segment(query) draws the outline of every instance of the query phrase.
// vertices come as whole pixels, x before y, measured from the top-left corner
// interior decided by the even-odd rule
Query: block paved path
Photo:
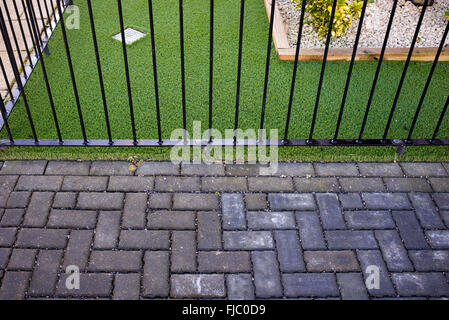
[[[0,165],[0,299],[67,298],[101,298],[124,299],[165,298],[217,298],[240,299],[267,298],[334,298],[338,299],[417,298],[449,298],[449,163],[289,163],[280,163],[277,175],[260,177],[258,165],[175,165],[168,162],[147,162],[135,172],[128,171],[128,162],[6,161]],[[75,265],[80,269],[80,289],[69,289],[66,285],[66,267]],[[365,283],[368,265],[379,268],[379,288],[367,289]]]

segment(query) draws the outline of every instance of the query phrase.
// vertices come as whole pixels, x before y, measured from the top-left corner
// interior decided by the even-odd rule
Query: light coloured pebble
[[[374,3],[368,3],[364,22],[359,42],[359,47],[364,48],[378,48],[382,47],[393,3],[393,0],[374,0]],[[392,48],[408,48],[411,43],[422,7],[418,7],[414,5],[409,1],[403,0],[398,0],[398,3],[387,47]],[[449,0],[436,0],[432,6],[428,6],[425,14],[416,45],[416,47],[437,47],[440,43],[448,20],[444,16],[444,12],[449,9]],[[287,38],[291,47],[296,47],[301,10],[290,0],[275,0],[278,6],[288,30]],[[311,25],[305,23],[301,43],[301,48],[324,48],[325,44],[325,40],[317,35],[317,33]],[[331,47],[338,48],[351,48],[353,47],[359,21],[358,19],[353,22],[352,26],[348,28],[345,34],[332,40]],[[449,46],[449,36],[445,42],[445,46]],[[307,12],[305,18],[311,18]]]

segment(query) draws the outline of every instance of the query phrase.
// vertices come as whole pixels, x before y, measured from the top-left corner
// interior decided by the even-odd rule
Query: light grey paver
[[[413,163],[409,162],[407,163],[402,163],[400,164],[404,171],[407,176],[443,176],[447,175],[447,173],[444,168],[440,163],[419,163],[415,162]]]
[[[170,295],[174,298],[204,298],[225,297],[225,291],[224,276],[219,274],[196,274],[194,275],[186,274],[180,275],[171,275],[171,290]]]
[[[47,165],[47,161],[42,160],[28,161],[19,161],[15,160],[13,161],[5,161],[0,171],[0,174],[13,175],[11,174],[30,175],[41,175],[44,173],[46,165]]]

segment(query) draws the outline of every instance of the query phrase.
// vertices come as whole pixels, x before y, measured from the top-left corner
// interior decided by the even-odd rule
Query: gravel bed
[[[368,48],[381,48],[383,42],[393,2],[393,0],[374,0],[374,2],[368,4],[360,38],[359,47]],[[388,48],[409,48],[412,39],[422,7],[417,7],[409,1],[399,0],[388,43]],[[449,0],[435,0],[434,4],[427,8],[421,28],[416,46],[419,47],[437,47],[440,42],[447,23],[447,19],[444,15],[444,11],[449,10]],[[288,28],[288,39],[291,47],[296,47],[300,16],[300,8],[296,8],[292,0],[276,0],[284,20]],[[301,42],[301,48],[323,48],[325,45],[325,40],[319,37],[311,25],[304,24],[303,35]],[[352,48],[354,43],[356,33],[359,22],[358,18],[347,30],[345,34],[332,40],[331,47],[338,48]],[[449,37],[446,38],[445,46],[449,46]]]

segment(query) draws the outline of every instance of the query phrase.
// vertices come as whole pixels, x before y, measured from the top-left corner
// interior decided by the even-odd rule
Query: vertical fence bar
[[[26,51],[29,61],[31,67],[33,66],[29,48],[28,45],[22,23],[22,21],[20,18],[20,16],[16,2],[16,0],[13,0],[13,4],[16,16],[16,18],[18,21],[19,27],[22,37],[23,41]]]
[[[49,37],[48,36],[47,30],[45,25],[45,21],[42,10],[41,5],[39,0],[37,2],[39,14],[40,14],[43,27],[46,38],[48,40]],[[34,10],[33,11],[33,12],[36,18],[36,14]]]
[[[41,49],[42,48],[38,47],[38,53],[43,75],[50,104],[57,134],[59,142],[61,143],[63,142],[60,129],[56,111],[52,94],[45,65]],[[27,0],[28,5],[29,5],[28,9],[32,12],[33,8],[32,0]],[[37,31],[38,25],[36,20],[33,20],[32,23],[34,22],[34,27]],[[38,33],[36,31],[35,35],[36,37]]]
[[[38,143],[38,139],[36,131],[29,106],[28,101],[24,89],[21,78],[15,59],[6,26],[6,23],[2,11],[0,7],[0,27],[1,31],[9,58],[15,77],[20,94],[21,93],[24,104],[25,107],[35,143]]]
[[[295,58],[292,77],[291,87],[288,106],[287,116],[284,134],[284,138],[283,140],[284,144],[288,144],[288,133],[290,122],[291,112],[293,101],[295,88],[299,56],[301,43],[303,26],[305,11],[306,4],[306,0],[303,0],[301,6],[301,13],[298,33],[296,49],[295,54]]]
[[[238,58],[237,75],[236,94],[235,113],[234,136],[234,142],[238,141],[237,140],[237,133],[239,116],[240,96],[241,79],[242,63],[243,38],[244,26],[245,3],[245,0],[241,0],[240,9],[240,18],[239,39]]]
[[[8,92],[10,96],[10,99],[13,100],[13,97],[11,88],[9,80],[2,60],[0,57],[0,65],[2,72],[7,88]]]
[[[21,0],[22,6],[24,10],[25,15],[25,19],[27,24],[28,30],[31,36],[32,41],[35,55],[37,58],[37,45],[38,47],[41,43],[42,45],[42,41],[39,36],[39,41],[40,42],[36,43],[33,36],[34,28],[31,27],[30,18],[28,15],[28,14],[27,10],[25,10],[27,7],[25,4],[24,0]]]
[[[154,86],[155,94],[156,112],[157,120],[158,134],[158,138],[159,144],[162,144],[161,122],[160,115],[159,93],[158,84],[157,61],[156,55],[155,38],[154,26],[153,7],[152,0],[148,0],[149,12],[150,31],[151,41],[152,58],[153,70]]]
[[[181,86],[182,102],[183,124],[183,128],[185,132],[186,130],[186,99],[185,76],[185,71],[184,48],[184,24],[183,19],[184,21],[183,14],[183,0],[179,0],[179,8],[180,30],[180,48],[181,70]]]
[[[24,77],[27,78],[27,76],[25,66],[21,55],[21,51],[18,42],[17,37],[15,33],[15,29],[12,23],[12,21],[6,0],[3,0],[3,3],[5,8],[6,18],[8,19],[10,28],[11,30],[12,36],[17,53],[21,67],[23,71]]]
[[[434,131],[433,135],[431,139],[431,142],[434,142],[438,133],[439,133],[440,127],[441,125],[448,108],[449,102],[449,95],[446,100],[445,104],[441,113],[436,127]]]
[[[99,79],[100,87],[102,98],[103,105],[106,124],[109,143],[112,144],[112,137],[108,110],[106,97],[103,78],[100,58],[99,53],[97,40],[95,28],[94,18],[92,9],[91,0],[87,0],[89,14],[91,29],[94,48]]]
[[[210,0],[210,40],[209,63],[209,142],[212,142],[212,130],[213,110],[213,76],[214,44],[214,0]]]
[[[340,127],[344,110],[345,105],[348,91],[352,74],[354,64],[357,52],[359,40],[361,32],[363,25],[366,8],[368,0],[364,0],[358,27],[354,44],[351,60],[345,86],[341,104],[337,121],[336,129],[334,135],[333,141],[331,142],[335,144],[338,137]]]
[[[59,14],[60,18],[60,22],[63,38],[64,43],[66,51],[67,60],[71,77],[72,84],[78,113],[84,142],[86,145],[88,142],[84,122],[82,112],[76,81],[72,63],[69,45],[66,32],[64,19],[62,10],[60,0],[56,0]]]
[[[420,112],[427,92],[429,86],[435,69],[439,59],[441,53],[444,46],[445,42],[449,29],[449,20],[444,31],[443,37],[440,43],[434,60],[430,71],[427,79],[420,99],[410,128],[406,142],[409,142],[410,140]]]
[[[124,26],[123,15],[122,4],[122,0],[117,0],[120,25],[120,29],[122,42],[123,55],[124,59],[125,73],[127,85],[128,93],[128,97],[130,112],[132,131],[134,144],[137,144],[137,140],[135,124],[134,112],[132,94],[130,79],[127,52],[126,46]]]
[[[3,119],[4,125],[6,128],[7,133],[10,141],[12,143],[14,143],[13,137],[8,123],[7,114],[3,100],[3,98],[0,94],[0,111]]]
[[[357,142],[361,142],[363,136],[367,121],[370,109],[374,95],[377,83],[385,53],[391,29],[395,14],[398,2],[398,0],[394,0],[391,11],[383,43],[376,70],[372,85],[369,96],[362,123],[361,128]]]
[[[50,0],[50,3],[52,8],[53,18],[55,22],[56,25],[57,22],[56,17],[55,6],[53,0]]]
[[[428,3],[428,0],[425,0],[424,4],[419,17],[417,25],[407,58],[404,67],[399,84],[397,89],[392,107],[389,116],[382,140],[386,139],[390,128],[392,119],[397,105],[402,88],[406,75],[408,68],[413,52],[419,33],[420,29]]]
[[[50,29],[51,30],[52,30],[51,21],[51,17],[50,12],[48,8],[47,2],[48,1],[44,0],[44,6],[47,16],[47,22]]]
[[[327,35],[324,54],[323,59],[320,77],[317,93],[315,105],[313,115],[310,132],[309,137],[307,141],[308,144],[312,144],[313,135],[314,131],[317,114],[320,98],[321,92],[325,71],[330,43],[332,32],[333,22],[336,10],[337,0],[334,0],[333,2],[330,20],[329,25],[329,29]]]
[[[262,106],[260,124],[259,129],[262,130],[264,126],[264,122],[266,105],[267,94],[269,75],[270,64],[271,52],[271,46],[274,23],[275,10],[276,0],[271,0],[271,6],[270,19],[268,39],[267,51],[265,71],[264,88],[263,93]]]

